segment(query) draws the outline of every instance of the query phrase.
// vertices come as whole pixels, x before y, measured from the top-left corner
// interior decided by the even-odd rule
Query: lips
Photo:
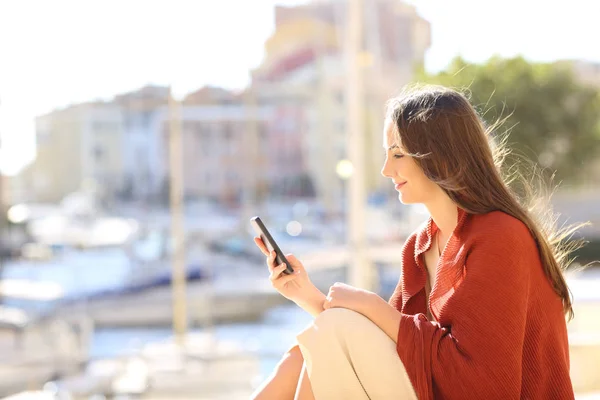
[[[399,183],[396,183],[395,185],[395,189],[398,190],[403,187],[406,183],[407,182],[403,182]]]

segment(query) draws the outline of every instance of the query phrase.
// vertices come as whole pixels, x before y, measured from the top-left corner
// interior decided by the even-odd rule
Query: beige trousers
[[[315,400],[329,399],[360,400],[368,399],[377,400],[397,399],[402,400],[418,400],[405,369],[396,351],[396,344],[381,329],[363,315],[347,309],[335,308],[322,312],[309,326],[297,336],[300,349],[304,357]]]

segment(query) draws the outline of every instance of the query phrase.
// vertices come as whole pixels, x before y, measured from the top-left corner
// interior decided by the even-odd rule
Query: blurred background
[[[507,0],[500,5],[472,0],[168,1],[2,1],[0,12],[0,398],[78,399],[82,398],[211,399],[244,399],[263,380],[311,317],[270,288],[264,257],[254,245],[248,219],[259,214],[285,253],[292,252],[302,260],[316,285],[326,292],[333,282],[343,281],[390,296],[399,278],[400,249],[408,234],[429,216],[423,207],[400,205],[394,187],[379,174],[383,162],[382,135],[385,101],[410,82],[438,83],[466,90],[488,124],[507,116],[501,131],[510,128],[509,146],[535,163],[559,185],[552,199],[559,225],[590,221],[574,238],[586,240],[567,276],[575,300],[575,319],[569,323],[572,380],[579,398],[600,398],[600,268],[590,263],[600,259],[600,31],[594,1],[574,0],[569,3]]]

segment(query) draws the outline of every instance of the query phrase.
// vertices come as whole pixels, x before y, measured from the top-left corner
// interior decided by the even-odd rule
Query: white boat
[[[97,206],[92,194],[81,192],[75,192],[64,198],[59,205],[49,204],[17,204],[8,210],[8,217],[13,223],[26,224],[28,233],[35,243],[45,246],[64,246],[85,248],[94,247],[123,245],[134,238],[139,227],[138,222],[132,219],[116,217],[104,214]]]

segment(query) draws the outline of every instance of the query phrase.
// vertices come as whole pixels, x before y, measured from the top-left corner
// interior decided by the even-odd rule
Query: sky
[[[305,3],[299,0],[0,0],[0,133],[2,141],[0,169],[10,175],[34,157],[34,117],[69,104],[96,99],[105,99],[150,84],[172,85],[181,95],[208,84],[235,89],[247,85],[250,69],[260,64],[263,56],[263,45],[274,29],[274,5]],[[579,59],[600,62],[600,24],[597,20],[597,1],[572,0],[568,2],[531,0],[484,1],[480,0],[408,0],[432,26],[432,45],[426,56],[425,65],[429,71],[441,71],[454,56],[461,55],[469,61],[481,62],[495,54],[508,57],[520,54],[533,61],[551,61],[559,59]]]

